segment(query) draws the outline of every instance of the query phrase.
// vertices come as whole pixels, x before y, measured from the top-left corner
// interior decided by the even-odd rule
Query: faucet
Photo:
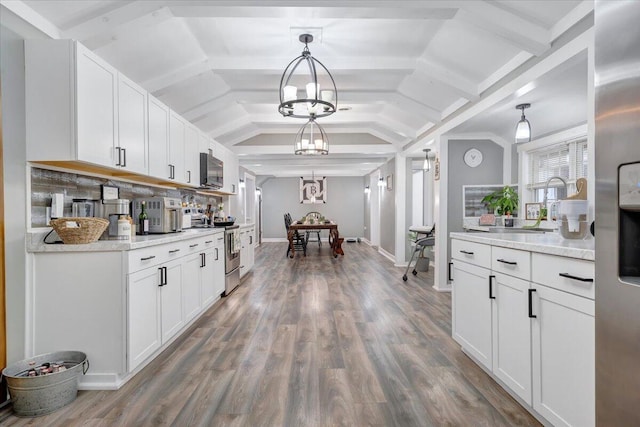
[[[544,208],[547,212],[547,220],[549,220],[550,219],[549,214],[547,207],[548,190],[549,184],[553,179],[557,179],[561,181],[563,184],[566,192],[568,190],[567,183],[565,179],[559,176],[552,176],[546,181],[544,189],[544,193],[543,206]],[[542,218],[542,211],[541,214],[540,218]]]

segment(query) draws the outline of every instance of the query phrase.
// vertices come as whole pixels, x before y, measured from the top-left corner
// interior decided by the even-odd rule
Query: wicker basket
[[[65,217],[51,220],[50,224],[65,244],[85,244],[97,241],[109,224],[109,221],[103,218],[87,217]]]

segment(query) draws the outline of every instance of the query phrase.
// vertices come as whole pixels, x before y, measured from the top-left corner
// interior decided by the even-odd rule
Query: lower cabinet
[[[520,251],[458,240],[452,241],[452,336],[470,356],[482,365],[524,402],[554,426],[595,426],[595,331],[593,289],[593,262],[533,253],[526,256]],[[491,251],[491,261],[498,261],[498,269],[508,269],[519,278],[478,264],[485,264],[487,251]]]
[[[147,269],[130,274],[128,280],[128,296],[129,300],[128,309],[129,328],[128,341],[128,364],[130,370],[134,368],[161,347],[162,342],[161,321],[161,302],[159,288],[164,273],[162,267],[152,268]]]
[[[203,254],[203,266],[201,270],[201,298],[204,309],[224,292],[224,237],[218,237],[216,236],[211,239],[211,246],[208,247]],[[218,279],[223,277],[223,280]]]
[[[254,262],[254,258],[255,240],[254,235],[255,231],[255,227],[251,226],[252,227],[247,227],[240,230],[241,249],[240,260],[240,277],[242,277],[248,273],[253,267]]]
[[[544,286],[535,285],[533,310],[534,314],[532,339],[533,357],[533,408],[556,426],[595,426],[595,301]]]
[[[204,264],[203,259],[203,253],[198,253],[187,256],[184,261],[183,280],[183,293],[182,297],[185,319],[187,322],[194,318],[201,310],[201,270]]]

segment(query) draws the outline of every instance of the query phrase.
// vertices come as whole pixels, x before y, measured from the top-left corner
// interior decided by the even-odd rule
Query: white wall
[[[27,214],[26,185],[25,113],[24,54],[23,39],[4,27],[0,27],[0,71],[2,86],[2,118],[4,173],[2,184],[4,188],[5,226],[6,309],[7,341],[7,360],[9,364],[25,358],[25,303],[27,296],[25,270],[26,257],[25,240]]]
[[[283,215],[288,211],[295,221],[311,211],[318,211],[327,218],[337,222],[340,235],[347,238],[364,236],[364,195],[365,177],[327,177],[327,202],[323,204],[301,204],[299,197],[299,178],[270,178],[262,183],[263,213],[263,239],[282,239],[286,238]],[[322,233],[325,240],[328,235],[326,231]]]

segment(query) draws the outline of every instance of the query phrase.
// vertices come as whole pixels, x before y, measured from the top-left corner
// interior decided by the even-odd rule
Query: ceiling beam
[[[516,14],[503,9],[487,1],[468,1],[461,4],[461,10],[456,16],[456,20],[460,20],[463,23],[472,25],[485,30],[490,33],[498,36],[514,46],[530,53],[534,55],[539,56],[550,48],[551,44],[551,38],[550,31]]]
[[[479,97],[478,85],[470,80],[457,73],[452,69],[421,57],[416,63],[416,71],[429,79],[447,87],[447,89],[453,92],[457,95],[471,101],[476,101]]]
[[[52,23],[23,2],[21,1],[13,1],[1,0],[0,4],[2,8],[6,8],[6,10],[2,12],[2,20],[4,24],[8,14],[11,13],[19,18],[28,24],[32,26],[45,35],[53,39],[57,39],[61,38],[61,31]],[[24,28],[25,32],[31,33],[28,29]]]
[[[398,152],[397,148],[389,144],[364,145],[360,144],[356,145],[330,145],[330,154],[356,154],[360,155],[377,154],[394,154]],[[289,145],[252,146],[237,145],[233,146],[232,151],[238,155],[273,155],[292,154],[293,150],[293,144]]]

